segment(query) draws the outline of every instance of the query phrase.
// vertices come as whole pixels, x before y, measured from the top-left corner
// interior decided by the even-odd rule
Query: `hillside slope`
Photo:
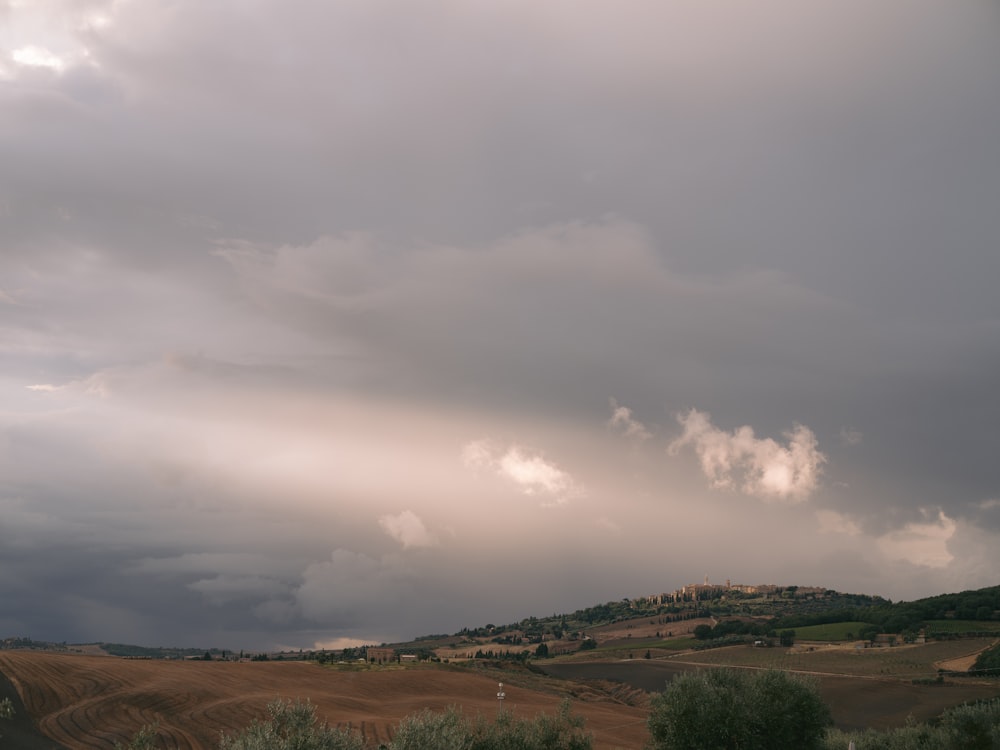
[[[273,662],[251,663],[137,660],[40,652],[0,651],[0,671],[15,684],[27,708],[45,735],[73,750],[110,750],[116,741],[123,742],[143,725],[157,722],[169,746],[184,750],[208,750],[217,746],[220,731],[235,732],[264,714],[266,704],[278,697],[310,699],[317,707],[317,715],[331,724],[359,729],[366,739],[376,742],[390,739],[391,729],[401,718],[426,708],[440,710],[453,705],[468,713],[490,715],[497,711],[497,682],[493,676],[441,667],[392,668],[343,671],[303,662]],[[646,742],[645,709],[604,700],[574,702],[574,711],[585,716],[597,748],[640,747]],[[557,712],[562,697],[556,691],[506,684],[505,708],[523,716]]]

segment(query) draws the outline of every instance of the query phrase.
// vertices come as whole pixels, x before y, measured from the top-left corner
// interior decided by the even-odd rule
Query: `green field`
[[[850,621],[794,628],[796,640],[825,641],[840,641],[857,639],[862,628],[869,627],[869,623]]]
[[[954,620],[947,619],[945,620],[930,620],[925,623],[925,627],[928,633],[933,632],[960,633],[975,632],[995,632],[1000,633],[1000,621]]]
[[[972,654],[992,644],[995,639],[985,638],[971,638],[958,640],[933,642],[920,645],[878,648],[819,648],[814,651],[803,651],[780,648],[754,648],[747,646],[736,646],[673,656],[679,662],[695,664],[741,666],[845,675],[911,679],[936,677],[939,662]]]
[[[583,656],[599,654],[603,657],[614,655],[624,657],[631,653],[635,657],[643,655],[646,650],[659,651],[661,656],[665,652],[684,651],[695,647],[703,642],[691,637],[664,639],[637,639],[624,645],[620,640],[610,645],[599,646],[594,649],[574,652],[568,656]]]

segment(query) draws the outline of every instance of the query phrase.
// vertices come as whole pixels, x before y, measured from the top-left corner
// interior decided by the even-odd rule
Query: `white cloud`
[[[468,442],[462,449],[463,462],[469,468],[475,470],[490,470],[519,487],[523,493],[530,495],[540,494],[549,498],[543,505],[565,504],[571,497],[582,495],[583,490],[573,479],[570,474],[539,454],[530,452],[515,443],[504,449],[496,449],[487,439]]]
[[[38,67],[50,69],[60,73],[65,67],[65,63],[62,59],[43,47],[30,45],[15,50],[11,53],[11,57],[17,64],[28,67]]]
[[[38,392],[54,392],[60,389],[60,387],[49,384],[34,384],[26,386],[26,389]]]
[[[404,549],[433,546],[437,544],[437,539],[428,531],[423,522],[415,513],[409,510],[405,510],[397,515],[383,515],[378,520],[379,525],[389,536],[401,544]]]
[[[957,526],[956,521],[940,510],[936,519],[924,522],[907,523],[903,528],[886,533],[876,540],[880,550],[887,558],[903,561],[916,565],[934,568],[945,568],[952,562],[954,556],[948,549],[948,543],[955,533]]]
[[[499,464],[501,473],[524,489],[529,494],[538,491],[543,491],[553,494],[559,494],[569,489],[571,482],[569,475],[540,456],[529,454],[517,446],[512,446],[500,459]]]
[[[612,410],[612,416],[607,423],[609,427],[621,433],[627,438],[642,441],[650,439],[653,435],[644,425],[633,417],[631,409],[618,404],[615,398],[611,398],[610,403]]]
[[[740,483],[740,489],[745,493],[765,500],[804,501],[816,489],[821,466],[827,459],[818,449],[815,436],[809,428],[799,424],[783,435],[789,442],[784,446],[769,438],[756,438],[751,427],[742,426],[730,434],[713,426],[709,414],[692,409],[686,414],[678,414],[677,419],[684,429],[683,434],[668,447],[668,453],[675,454],[688,445],[692,445],[699,458],[702,469],[714,488],[733,489]]]

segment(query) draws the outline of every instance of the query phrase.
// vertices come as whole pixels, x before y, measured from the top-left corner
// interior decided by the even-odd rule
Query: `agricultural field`
[[[964,633],[996,632],[1000,636],[1000,621],[990,620],[981,621],[979,620],[932,620],[925,623],[927,632]]]
[[[796,640],[823,641],[843,641],[856,639],[863,628],[870,627],[868,623],[852,621],[800,627],[794,628]]]
[[[904,726],[911,718],[921,722],[939,716],[943,711],[964,702],[1000,697],[1000,684],[987,685],[970,681],[957,681],[951,684],[915,685],[908,681],[832,675],[816,675],[820,694],[831,709],[835,725],[842,730],[885,729]],[[590,662],[557,660],[544,665],[544,670],[552,675],[571,680],[615,680],[646,691],[660,691],[678,674],[707,667],[669,659],[637,659],[628,661],[594,661]]]
[[[235,732],[264,715],[266,704],[279,697],[308,699],[317,706],[317,715],[332,725],[357,729],[371,744],[388,740],[399,719],[424,709],[441,710],[455,705],[467,713],[489,715],[497,711],[497,675],[454,669],[447,665],[340,669],[307,662],[262,662],[250,663],[144,660],[29,651],[0,651],[0,672],[12,681],[26,708],[44,735],[70,750],[110,750],[144,725],[156,722],[167,746],[181,750],[206,750],[217,747],[220,731]],[[597,748],[640,747],[647,741],[646,705],[639,705],[623,692],[554,681],[532,675],[502,674],[507,697],[503,709],[526,717],[556,712],[564,697],[573,697],[573,711],[584,716]]]
[[[673,659],[689,664],[743,666],[853,676],[879,677],[908,680],[934,678],[944,663],[974,654],[993,644],[996,639],[982,638],[932,642],[925,644],[877,648],[834,647],[810,649],[799,647],[790,650],[782,648],[753,648],[746,646],[736,646],[679,655]]]

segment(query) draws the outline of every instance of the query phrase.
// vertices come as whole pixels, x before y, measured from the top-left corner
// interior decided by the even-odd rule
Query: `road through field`
[[[497,682],[493,676],[454,669],[410,667],[347,671],[325,668],[311,662],[271,662],[249,663],[141,660],[28,651],[0,651],[0,672],[10,678],[28,711],[46,736],[72,750],[111,750],[116,742],[124,742],[142,726],[156,722],[167,746],[181,750],[206,750],[217,747],[220,731],[235,732],[265,715],[265,705],[277,698],[310,700],[317,708],[317,715],[330,724],[359,730],[372,745],[391,739],[392,729],[403,717],[427,709],[438,711],[455,705],[468,715],[496,713]],[[587,729],[593,733],[597,750],[643,747],[648,738],[645,708],[617,702],[596,690],[573,702],[573,711],[585,717]],[[557,690],[543,690],[545,678],[535,677],[541,688],[518,687],[514,678],[506,686],[505,710],[529,719],[541,712],[556,714],[563,697]]]

